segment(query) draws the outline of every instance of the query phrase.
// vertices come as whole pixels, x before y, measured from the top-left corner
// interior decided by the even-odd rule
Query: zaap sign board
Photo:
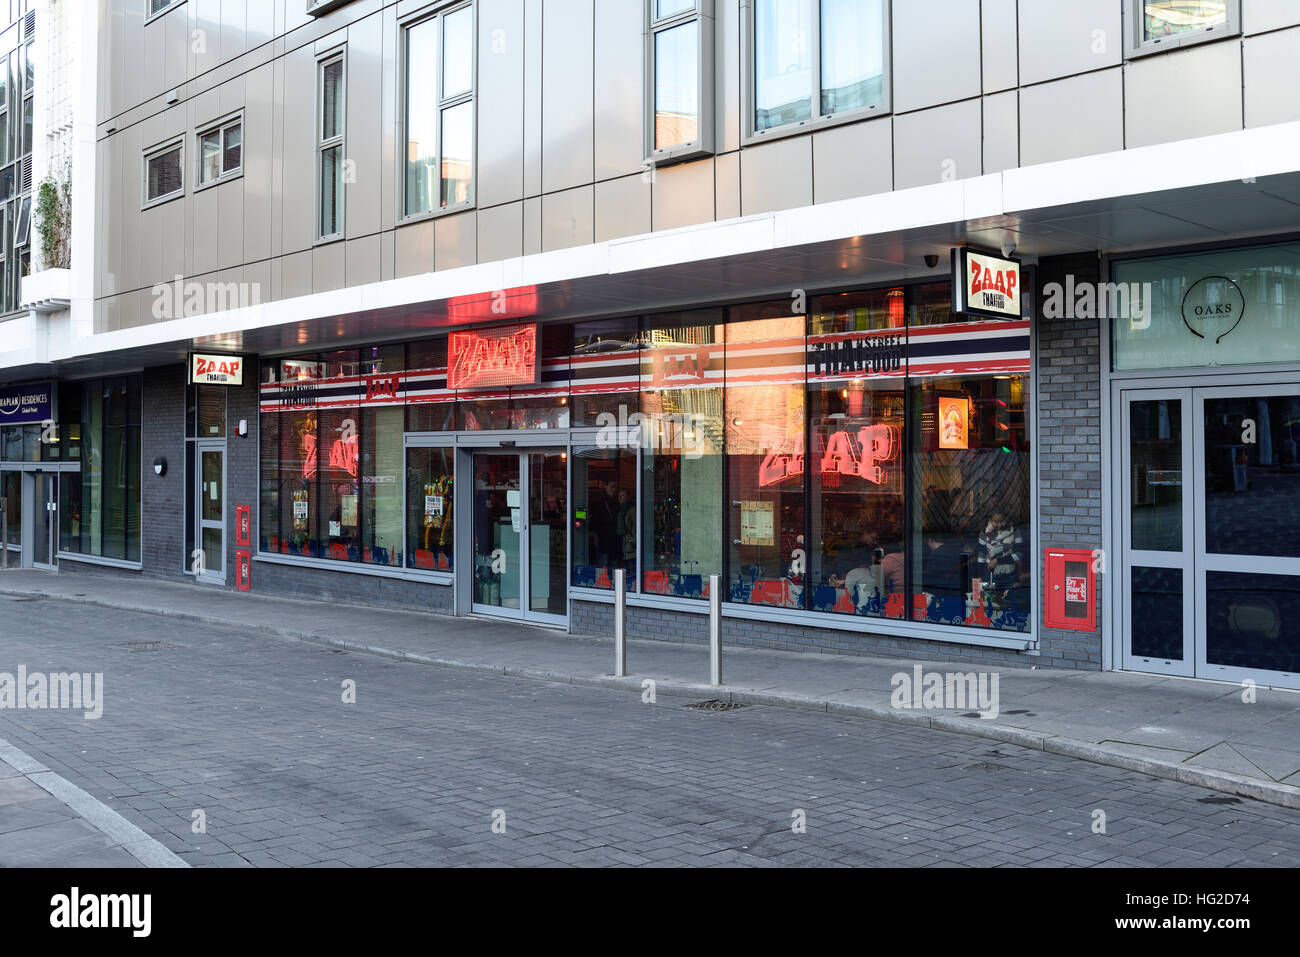
[[[244,357],[225,355],[190,354],[189,384],[236,386],[243,386]]]
[[[1007,319],[1021,319],[1021,281],[1020,262],[968,248],[953,249],[953,297],[954,311],[988,318]]]
[[[481,331],[451,333],[448,342],[447,388],[452,389],[467,389],[535,384],[537,380],[537,324],[529,324]]]

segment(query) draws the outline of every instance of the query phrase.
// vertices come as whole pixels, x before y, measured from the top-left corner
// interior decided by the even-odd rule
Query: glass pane
[[[905,579],[904,451],[905,393],[901,381],[857,378],[810,389],[812,439],[811,500],[811,608],[816,611],[876,617],[904,618]],[[972,530],[953,523],[952,535]]]
[[[909,504],[912,530],[908,563],[912,587],[912,618],[941,623],[1027,632],[1031,614],[1030,453],[1026,423],[1029,410],[1024,376],[995,376],[926,380],[912,391],[912,483]]]
[[[437,172],[437,83],[438,75],[437,52],[437,19],[430,19],[407,30],[406,137],[406,189],[405,212],[410,215],[433,210],[439,187]]]
[[[242,160],[242,125],[236,125],[226,129],[223,133],[224,143],[222,165],[222,172],[226,173],[234,171],[240,168]]]
[[[321,134],[322,140],[329,140],[343,134],[343,60],[336,60],[322,66],[322,125]]]
[[[223,540],[223,534],[221,529],[206,528],[202,530],[202,547],[204,555],[204,569],[210,573],[220,574],[224,569]]]
[[[501,455],[475,455],[474,460],[474,494],[473,505],[475,569],[474,601],[484,606],[520,609],[520,566],[523,507],[520,480],[520,457],[516,454]]]
[[[216,438],[225,436],[226,388],[221,386],[196,386],[197,396],[197,433],[200,438]]]
[[[1206,660],[1209,664],[1293,673],[1300,672],[1300,577],[1293,576],[1223,572],[1207,572]]]
[[[636,534],[636,448],[576,448],[573,463],[573,583],[576,587],[612,589],[615,569],[627,569],[627,590],[635,590],[637,541]]]
[[[321,151],[321,159],[320,236],[331,236],[340,232],[340,214],[342,206],[342,146],[334,146]]]
[[[1143,31],[1143,41],[1159,39],[1227,23],[1227,0],[1145,0],[1143,7],[1144,18]]]
[[[473,16],[471,6],[447,15],[444,19],[444,41],[443,45],[444,67],[442,96],[444,100],[471,91],[473,79]]]
[[[590,425],[617,428],[628,425],[630,417],[639,411],[638,383],[640,342],[637,318],[632,317],[575,324],[572,363],[572,423],[576,426]]]
[[[5,539],[0,544],[21,545],[21,503],[22,473],[14,471],[0,472],[0,497],[5,500],[4,515],[7,522]]]
[[[402,543],[404,532],[403,505],[403,443],[404,411],[401,407],[361,409],[361,444],[360,475],[361,511],[361,561],[368,564],[401,567],[402,562]]]
[[[664,19],[685,11],[694,9],[696,0],[656,0],[655,11],[655,19]]]
[[[45,565],[51,564],[52,558],[50,547],[50,539],[52,514],[47,506],[53,499],[55,478],[49,474],[35,473],[34,482],[36,508],[34,518],[33,560],[36,564]]]
[[[1184,572],[1180,569],[1133,567],[1131,571],[1131,591],[1130,649],[1133,656],[1181,662],[1184,656],[1183,582]]]
[[[222,465],[223,453],[216,451],[204,451],[201,455],[201,483],[200,496],[202,521],[221,521],[223,510],[223,472]]]
[[[317,416],[315,412],[279,412],[280,536],[278,551],[284,554],[307,557],[317,557],[319,551],[316,537],[320,464],[319,460]]]
[[[288,550],[284,543],[280,523],[280,501],[282,482],[279,457],[280,430],[281,416],[278,412],[260,415],[259,426],[260,460],[260,505],[259,509],[260,531],[259,547],[262,552],[280,553]],[[263,368],[274,368],[268,364]]]
[[[359,411],[355,408],[335,410],[323,410],[319,413],[320,435],[320,507],[318,535],[321,541],[322,553],[319,557],[331,560],[357,562],[361,561],[359,518]],[[327,363],[332,375],[338,375],[340,369],[356,366],[355,353],[340,353],[352,357],[352,362]]]
[[[470,200],[473,162],[473,102],[467,102],[442,112],[443,138],[441,205],[445,207],[465,203]]]
[[[812,74],[811,37],[812,0],[757,0],[755,10],[755,109],[754,127],[756,131],[774,128],[811,118],[812,93],[814,82]]]
[[[454,450],[440,448],[412,448],[407,451],[407,523],[408,547],[405,567],[431,571],[453,571],[454,519]]]
[[[218,178],[221,174],[221,135],[218,131],[203,135],[200,140],[201,166],[201,182],[209,182]]]
[[[181,150],[178,148],[150,159],[148,165],[148,199],[154,199],[178,191],[181,187]]]
[[[694,21],[655,34],[655,149],[662,149],[695,141],[699,138],[699,108],[698,61],[699,22]]]
[[[1183,490],[1181,400],[1163,400],[1133,401],[1130,413],[1130,441],[1131,493],[1130,514],[1132,547],[1139,550],[1180,551],[1182,546]]]
[[[1300,395],[1282,396],[1205,399],[1205,500],[1206,546],[1208,553],[1300,558]]]
[[[538,453],[529,455],[530,483],[528,530],[530,559],[529,572],[529,607],[531,611],[555,615],[566,614],[567,540],[566,518],[567,512],[567,453]],[[629,501],[624,515],[634,515],[634,507]]]
[[[883,101],[883,71],[885,46],[881,0],[821,0],[821,49],[822,56],[821,111],[826,115],[838,112],[881,105]]]

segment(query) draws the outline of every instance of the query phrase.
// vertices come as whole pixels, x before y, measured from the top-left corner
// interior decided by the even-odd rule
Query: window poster
[[[965,450],[969,448],[969,401],[964,397],[954,397],[938,396],[938,440],[939,448]]]
[[[774,530],[774,506],[773,502],[753,501],[741,502],[741,545],[770,546],[775,545]]]
[[[341,525],[349,527],[356,527],[358,524],[358,496],[354,495],[343,495],[341,498]]]

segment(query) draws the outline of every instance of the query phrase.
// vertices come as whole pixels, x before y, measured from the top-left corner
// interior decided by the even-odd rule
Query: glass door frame
[[[225,585],[227,578],[227,530],[229,522],[228,489],[227,445],[225,440],[192,440],[194,459],[194,473],[190,480],[190,493],[194,497],[194,550],[203,549],[203,530],[219,530],[221,534],[221,550],[222,566],[219,572],[215,572],[205,564],[203,575],[195,574],[193,567],[193,556],[187,556],[189,572],[197,583]],[[221,495],[222,515],[219,521],[203,519],[203,497],[207,489],[203,468],[203,454],[213,452],[220,453],[222,462]]]
[[[1205,399],[1250,398],[1276,396],[1300,396],[1300,381],[1263,385],[1221,385],[1195,388],[1192,402],[1194,455],[1196,469],[1193,493],[1196,520],[1194,541],[1195,655],[1196,677],[1240,683],[1246,679],[1275,687],[1300,689],[1300,675],[1208,663],[1208,573],[1213,572],[1237,572],[1251,574],[1293,575],[1300,579],[1300,558],[1212,554],[1207,551],[1205,437]]]
[[[24,474],[23,507],[25,514],[23,524],[23,547],[30,550],[30,567],[47,571],[58,571],[59,532],[59,469],[36,468]],[[35,551],[41,520],[38,505],[43,506],[49,522],[47,538],[47,563],[36,562]],[[46,494],[38,504],[36,493],[37,475],[42,476],[46,481],[53,480],[46,488]],[[30,537],[28,533],[28,514],[30,518]]]
[[[458,615],[474,614],[563,628],[570,625],[572,545],[567,534],[571,502],[572,466],[569,430],[536,430],[515,432],[460,433],[456,437],[456,485],[459,491],[454,505],[457,528],[455,541],[456,567],[455,573],[456,593],[455,608]],[[520,609],[507,609],[480,604],[475,599],[473,549],[473,458],[474,454],[519,455],[522,520],[520,547],[521,558]],[[566,519],[564,615],[555,615],[532,611],[526,607],[531,593],[530,562],[521,559],[531,553],[529,510],[530,498],[530,479],[527,456],[542,453],[565,455]]]
[[[1194,590],[1195,576],[1195,520],[1194,499],[1188,484],[1196,485],[1192,435],[1193,390],[1189,388],[1121,388],[1119,395],[1120,445],[1116,515],[1120,537],[1120,561],[1117,568],[1121,645],[1120,669],[1188,677],[1195,676],[1197,658],[1193,632],[1188,626],[1196,614]],[[1182,403],[1181,425],[1182,499],[1182,549],[1177,551],[1135,550],[1132,544],[1132,406],[1135,402],[1177,400]],[[1133,567],[1148,568],[1181,569],[1183,585],[1183,656],[1180,661],[1132,654],[1132,571]]]

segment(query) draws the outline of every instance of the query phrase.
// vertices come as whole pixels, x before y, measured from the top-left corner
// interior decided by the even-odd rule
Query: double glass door
[[[561,451],[531,451],[474,453],[472,457],[473,492],[472,507],[473,556],[472,609],[476,612],[563,625],[567,616],[567,454]]]
[[[1121,611],[1124,626],[1123,667],[1129,669],[1300,688],[1300,385],[1134,390],[1121,392],[1123,423]]]

